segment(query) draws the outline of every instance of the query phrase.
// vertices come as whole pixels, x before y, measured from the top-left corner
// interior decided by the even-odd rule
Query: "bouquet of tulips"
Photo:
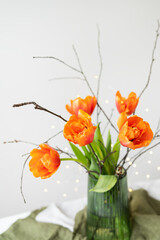
[[[27,102],[13,105],[14,107],[18,107],[26,105],[34,105],[35,109],[41,110],[49,113],[59,118],[65,122],[63,133],[64,138],[68,140],[73,153],[64,152],[62,149],[55,147],[51,147],[48,142],[51,138],[32,150],[26,160],[24,166],[30,157],[29,168],[35,177],[40,177],[44,179],[51,177],[58,169],[62,161],[74,161],[84,167],[88,173],[97,179],[97,184],[89,191],[101,192],[105,192],[111,189],[116,184],[117,180],[125,175],[130,166],[125,167],[127,157],[131,150],[142,148],[140,152],[132,157],[132,163],[136,161],[141,155],[152,148],[157,146],[160,142],[157,143],[151,147],[145,149],[151,142],[159,137],[158,133],[160,132],[159,125],[154,135],[148,122],[145,121],[140,117],[134,114],[140,98],[148,86],[151,78],[151,74],[154,61],[154,56],[159,34],[160,25],[158,21],[158,27],[156,33],[156,37],[152,55],[152,60],[150,66],[149,74],[146,85],[138,97],[135,92],[130,93],[127,98],[121,96],[118,90],[116,94],[115,99],[117,109],[120,115],[117,122],[117,126],[113,124],[111,120],[101,106],[99,102],[99,95],[100,81],[102,70],[102,61],[100,49],[99,35],[99,28],[98,31],[98,48],[100,60],[100,70],[98,78],[97,95],[94,93],[87,77],[83,70],[78,54],[74,46],[72,47],[75,54],[79,68],[76,68],[55,57],[33,57],[36,58],[51,58],[63,64],[79,74],[81,74],[81,77],[76,77],[85,81],[92,95],[83,99],[79,97],[71,101],[70,104],[66,104],[66,109],[71,115],[68,121],[61,116],[39,105],[35,102]],[[110,131],[109,130],[105,142],[101,132],[99,119],[98,118],[100,112],[102,112],[104,116],[113,129],[116,131],[117,137],[115,144],[112,144]],[[95,108],[97,106],[97,124],[92,124],[91,116]],[[126,148],[126,154],[119,160],[120,147],[121,145]],[[66,158],[59,157],[61,153],[66,154]]]
[[[103,140],[99,122],[96,126],[92,123],[91,116],[97,104],[97,100],[95,96],[88,96],[84,99],[79,97],[71,101],[70,105],[66,104],[66,109],[71,115],[68,121],[58,115],[61,118],[66,122],[64,126],[63,134],[64,138],[68,140],[73,153],[74,154],[66,153],[68,158],[61,158],[59,154],[63,152],[60,148],[57,149],[51,146],[46,143],[40,144],[38,148],[33,149],[30,153],[31,158],[29,164],[29,168],[35,177],[40,177],[44,179],[51,177],[58,169],[62,161],[70,160],[76,162],[86,169],[88,173],[98,180],[96,184],[90,191],[101,192],[105,192],[111,189],[116,183],[118,178],[122,177],[126,174],[126,170],[124,166],[126,162],[126,159],[131,149],[135,150],[138,148],[147,147],[153,139],[153,133],[148,122],[144,121],[141,117],[134,115],[139,99],[133,91],[129,94],[128,98],[122,97],[119,91],[117,91],[115,99],[116,99],[116,105],[117,109],[120,114],[117,124],[119,129],[116,143],[112,146],[111,135],[109,130],[106,142]],[[119,154],[121,145],[127,148],[127,152],[123,158],[119,161]],[[18,104],[13,106],[16,107],[33,103],[37,109],[42,109],[42,107],[33,102]]]

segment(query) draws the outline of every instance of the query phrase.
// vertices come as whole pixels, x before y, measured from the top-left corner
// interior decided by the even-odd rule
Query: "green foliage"
[[[114,165],[116,166],[119,158],[120,149],[120,145],[119,138],[117,138],[117,140],[113,147],[112,152],[117,151],[111,155],[112,160]]]
[[[94,187],[95,188],[93,188],[88,191],[92,191],[100,193],[106,192],[110,190],[110,189],[114,187],[117,181],[117,177],[113,175],[100,175],[96,184]]]
[[[107,138],[106,147],[107,153],[110,153],[111,151],[111,136],[110,131],[109,129]]]
[[[99,147],[97,143],[93,140],[93,142],[88,145],[87,145],[91,153],[93,154],[95,153],[101,161],[102,160],[103,160],[104,157],[100,147]],[[94,151],[94,153],[92,152]],[[93,151],[92,150],[93,148]]]
[[[91,160],[91,154],[88,150],[86,146],[83,146],[81,147],[84,153],[86,158],[88,158],[88,160]]]
[[[87,169],[89,167],[89,163],[87,159],[84,154],[80,151],[81,150],[72,143],[70,141],[69,143],[73,151],[80,163],[82,163]]]
[[[115,174],[115,170],[119,157],[120,149],[120,145],[119,138],[117,138],[117,140],[112,149],[111,146],[111,136],[110,131],[108,132],[106,148],[107,151],[106,156],[107,154],[111,153],[110,155],[108,155],[108,156],[105,160],[103,169],[102,169],[104,174],[108,174],[113,175]],[[112,153],[110,152],[114,152],[116,153]]]
[[[91,172],[91,173],[94,177],[98,178],[99,175],[99,167],[97,163],[93,157],[91,157],[91,164],[89,168],[89,171],[96,171],[97,173]],[[98,173],[98,174],[97,174]]]
[[[104,158],[106,154],[106,149],[105,148],[103,139],[100,129],[100,123],[99,123],[96,129],[94,137],[94,141],[99,147],[100,148],[103,155]]]

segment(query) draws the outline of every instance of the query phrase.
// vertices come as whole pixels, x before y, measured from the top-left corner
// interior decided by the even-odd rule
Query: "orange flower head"
[[[96,126],[93,126],[90,115],[83,111],[84,110],[79,110],[78,112],[78,116],[74,115],[72,115],[67,123],[65,124],[63,134],[64,136],[67,140],[79,145],[80,146],[84,146],[92,142],[94,138],[94,134],[96,129]]]
[[[143,119],[135,115],[130,117],[127,120],[127,116],[125,112],[124,112],[122,113],[121,113],[117,123],[119,130],[119,140],[121,144],[122,145],[129,148],[134,149],[135,149],[148,146],[152,140],[153,138],[153,133],[148,122],[144,121],[143,120]]]
[[[93,96],[88,96],[84,99],[83,99],[79,97],[75,99],[70,101],[71,103],[70,107],[67,103],[66,108],[67,110],[70,114],[78,116],[78,112],[80,109],[89,114],[90,115],[92,114],[94,110],[97,103],[97,100],[95,96],[91,97]]]
[[[33,173],[34,177],[41,177],[41,179],[45,179],[50,177],[56,172],[59,167],[60,163],[60,158],[58,152],[48,145],[46,144],[40,144],[40,149],[33,149],[30,154],[31,158],[32,157],[29,163],[29,168],[32,173]]]
[[[118,91],[117,90],[116,97],[116,106],[119,113],[126,112],[127,115],[131,115],[135,110],[138,104],[139,100],[140,99],[136,97],[136,93],[132,92],[129,94],[127,99],[121,96],[120,92]]]

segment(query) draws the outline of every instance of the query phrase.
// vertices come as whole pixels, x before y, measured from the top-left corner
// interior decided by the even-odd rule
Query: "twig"
[[[23,157],[31,154],[29,153],[24,153],[26,154],[22,154],[21,157]]]
[[[117,151],[113,151],[113,152],[108,153],[104,159],[105,160],[100,161],[104,164],[106,159],[112,154],[116,152]],[[114,169],[116,169],[116,167],[111,158],[110,159],[110,160],[112,164]]]
[[[73,45],[73,49],[79,65],[80,69],[80,71],[82,75],[85,80],[88,87],[93,95],[94,97],[95,95],[92,89],[86,76],[83,71],[80,61],[78,54],[74,46]],[[100,105],[98,101],[97,100],[97,105],[101,111],[102,111],[104,115],[110,123],[111,125],[118,134],[118,131],[109,118],[105,112]]]
[[[115,126],[113,124],[110,119],[107,115],[97,101],[97,106],[100,108],[104,115],[107,119],[113,128],[117,133],[119,133]]]
[[[155,130],[154,136],[152,140],[152,143],[157,137],[158,139],[159,135],[157,135],[160,130],[159,128],[160,124],[160,120],[159,120],[157,125],[156,132]],[[143,148],[137,153],[130,158],[130,161],[132,161],[132,159],[136,158],[138,155],[142,153],[144,149],[147,149],[145,147]],[[126,162],[125,163],[126,165]]]
[[[97,101],[99,101],[99,96],[100,82],[103,68],[102,57],[101,53],[100,40],[100,30],[98,25],[97,24],[98,38],[97,42],[98,46],[98,50],[100,62],[100,67],[98,79],[97,92]],[[98,107],[97,110],[97,122],[98,124],[98,120],[100,112],[98,112]]]
[[[160,119],[159,119],[155,133],[153,139],[154,139],[159,135],[157,135],[160,131]],[[152,139],[152,141],[153,141],[153,140]]]
[[[105,131],[107,128],[110,122],[108,121],[102,133],[102,137],[104,135]],[[113,115],[114,109],[112,109],[111,112],[111,114],[109,118],[111,121],[111,119]]]
[[[61,116],[55,113],[50,111],[50,110],[47,109],[42,107],[43,106],[38,105],[37,103],[32,101],[33,102],[26,102],[18,104],[14,104],[13,107],[19,107],[27,105],[31,105],[31,104],[35,106],[34,108],[40,110],[45,111],[61,119],[66,122],[68,121]]]
[[[21,177],[20,189],[22,197],[24,201],[25,204],[26,202],[23,192],[23,179],[24,169],[27,162],[30,156],[31,155],[29,155],[24,162],[22,170]]]
[[[48,80],[49,81],[62,80],[63,80],[67,79],[65,80],[70,79],[68,80],[73,79],[78,79],[84,81],[86,80],[80,77],[56,77]]]
[[[118,168],[122,162],[122,168],[125,163],[125,161],[131,149],[127,148],[126,154],[125,155],[118,164],[117,167]]]
[[[73,155],[75,154],[69,153],[61,149],[57,146],[56,145],[56,149],[54,149],[63,154],[64,154],[68,155],[71,159],[72,157],[76,155]]]
[[[47,143],[52,139],[64,131],[62,130],[60,131],[51,137],[47,139],[44,143]]]
[[[98,162],[99,163],[100,162],[98,157],[93,148],[91,144],[89,144],[90,147]]]
[[[73,44],[72,48],[73,46],[73,50],[77,59],[77,60],[80,70],[81,73],[88,86],[88,87],[93,95],[95,96],[95,95],[88,81],[86,76],[83,71],[80,61],[78,54]]]
[[[4,144],[13,143],[23,143],[30,144],[36,146],[37,146],[39,145],[31,142],[20,140],[16,140],[16,139],[12,141],[9,141],[5,142],[7,141],[3,142]]]
[[[52,56],[35,56],[32,58],[48,58],[53,59],[60,62],[73,70],[77,72],[81,73],[79,70],[72,66],[60,59]]]
[[[150,66],[149,73],[148,77],[147,82],[144,88],[140,94],[139,97],[139,99],[147,88],[149,84],[151,77],[153,64],[155,60],[154,56],[157,45],[158,37],[159,37],[159,33],[160,25],[159,20],[157,21],[158,25],[156,32],[156,39],[155,40],[153,49],[152,54],[152,58]]]
[[[100,174],[96,171],[92,170],[90,170],[85,171],[89,174],[92,173],[96,173],[98,175]]]
[[[148,148],[144,151],[139,154],[138,155],[132,162],[132,165],[137,159],[138,158],[142,155],[148,151],[152,149],[158,145],[160,144],[160,142],[157,143],[149,148]],[[131,165],[127,167],[126,172],[131,166]]]
[[[125,156],[124,157],[122,164],[122,169],[124,165],[127,157],[131,149],[127,148],[127,151]]]

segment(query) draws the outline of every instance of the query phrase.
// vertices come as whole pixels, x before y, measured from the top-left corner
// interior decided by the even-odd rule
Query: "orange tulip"
[[[138,104],[139,100],[140,99],[136,97],[136,93],[132,92],[129,94],[127,99],[121,96],[120,92],[118,91],[117,90],[116,97],[116,106],[119,113],[126,112],[127,115],[131,115],[135,110]]]
[[[90,115],[92,114],[94,110],[97,103],[97,100],[95,96],[91,97],[93,96],[88,96],[84,99],[83,99],[79,97],[74,100],[70,100],[71,104],[70,107],[67,103],[66,108],[67,110],[70,114],[78,116],[78,112],[80,109],[89,114]]]
[[[48,145],[46,144],[41,144],[39,145],[41,149],[33,149],[30,154],[32,158],[29,163],[29,167],[31,172],[33,173],[34,177],[40,177],[43,179],[49,178],[50,177],[56,172],[59,167],[60,163],[60,158],[58,152]]]
[[[122,112],[119,118],[117,124],[120,131],[119,132],[119,140],[121,144],[122,145],[129,148],[134,149],[135,149],[148,146],[152,140],[153,138],[153,133],[148,122],[143,121],[143,119],[135,115],[130,117],[127,120],[127,116],[125,112],[123,114]]]
[[[72,115],[67,123],[65,124],[63,134],[64,136],[67,140],[79,145],[80,146],[84,146],[92,142],[94,137],[95,129],[96,131],[96,126],[93,126],[92,122],[91,124],[91,117],[87,113],[82,110],[79,110],[78,115],[78,117],[74,115]]]

